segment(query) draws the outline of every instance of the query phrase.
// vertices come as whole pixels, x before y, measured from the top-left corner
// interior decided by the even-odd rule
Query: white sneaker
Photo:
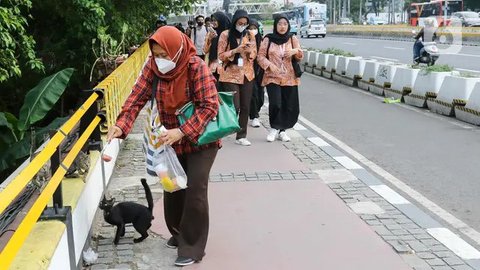
[[[274,129],[271,129],[270,133],[267,136],[267,141],[270,142],[271,142],[275,141],[278,135],[278,130]]]
[[[249,146],[252,144],[245,138],[240,138],[242,139],[237,139],[236,141],[236,145],[237,144],[244,146]]]
[[[254,118],[251,122],[251,126],[257,128],[261,126],[261,124],[258,118]]]
[[[283,131],[279,133],[279,138],[284,142],[288,142],[292,139],[285,133],[287,132]]]

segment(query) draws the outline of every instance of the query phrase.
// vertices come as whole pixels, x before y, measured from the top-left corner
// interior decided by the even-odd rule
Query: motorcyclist
[[[435,41],[437,37],[435,24],[435,20],[432,18],[426,18],[424,22],[425,25],[421,30],[415,37],[415,42],[413,51],[414,57],[413,56],[415,63],[420,57],[421,49],[424,48],[423,42],[428,40]]]

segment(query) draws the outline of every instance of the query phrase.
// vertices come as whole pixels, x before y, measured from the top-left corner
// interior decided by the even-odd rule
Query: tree
[[[27,18],[21,13],[28,12],[33,3],[29,0],[18,0],[16,1],[6,1],[0,2],[0,74],[0,83],[14,77],[20,77],[22,73],[22,69],[28,69],[40,71],[43,71],[43,66],[39,58],[37,58],[34,48],[35,46],[35,42],[31,35],[28,34],[26,29],[27,25]]]

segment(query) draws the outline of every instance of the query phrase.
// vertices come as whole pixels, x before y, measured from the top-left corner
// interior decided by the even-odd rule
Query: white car
[[[306,36],[307,38],[311,36],[315,36],[318,37],[320,36],[325,37],[327,33],[326,25],[324,21],[320,19],[316,19],[312,20],[303,22],[299,32],[300,36],[302,37]]]

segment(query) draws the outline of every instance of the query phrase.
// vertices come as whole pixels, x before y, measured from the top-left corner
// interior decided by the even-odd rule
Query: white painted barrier
[[[326,69],[329,58],[329,57],[333,55],[334,54],[322,54],[318,57],[316,65],[318,67],[316,68],[321,68]]]
[[[311,67],[315,67],[319,56],[322,53],[318,52],[313,52],[311,56],[309,57],[308,64]]]
[[[338,64],[339,56],[335,55],[330,55],[328,61],[326,69],[329,72],[335,71],[336,69]]]
[[[444,115],[450,116],[454,116],[454,106],[459,105],[464,106],[469,99],[471,93],[477,82],[480,82],[480,78],[468,78],[454,75],[446,76],[435,100],[430,98],[427,101],[428,106],[432,112]]]
[[[410,95],[404,97],[405,103],[414,106],[423,108],[427,106],[427,95],[437,95],[444,80],[446,76],[451,75],[451,72],[430,72],[420,71],[417,75],[412,91]]]
[[[480,126],[480,82],[477,82],[470,95],[469,99],[464,107],[455,106],[455,114],[456,118],[462,121],[472,124]]]
[[[413,69],[408,66],[399,66],[396,70],[391,86],[391,88],[385,88],[385,97],[392,97],[396,99],[402,99],[404,95],[408,95],[412,90],[414,84],[420,69]]]
[[[393,79],[395,75],[397,67],[401,66],[405,66],[402,64],[388,63],[384,63],[379,66],[375,79],[374,85],[370,87],[370,92],[382,96],[384,95],[384,88],[390,88],[393,81]]]
[[[358,78],[362,78],[364,73],[365,69],[366,62],[367,60],[359,58],[353,58],[355,59],[350,59],[350,61],[346,71],[346,76],[352,79]]]

